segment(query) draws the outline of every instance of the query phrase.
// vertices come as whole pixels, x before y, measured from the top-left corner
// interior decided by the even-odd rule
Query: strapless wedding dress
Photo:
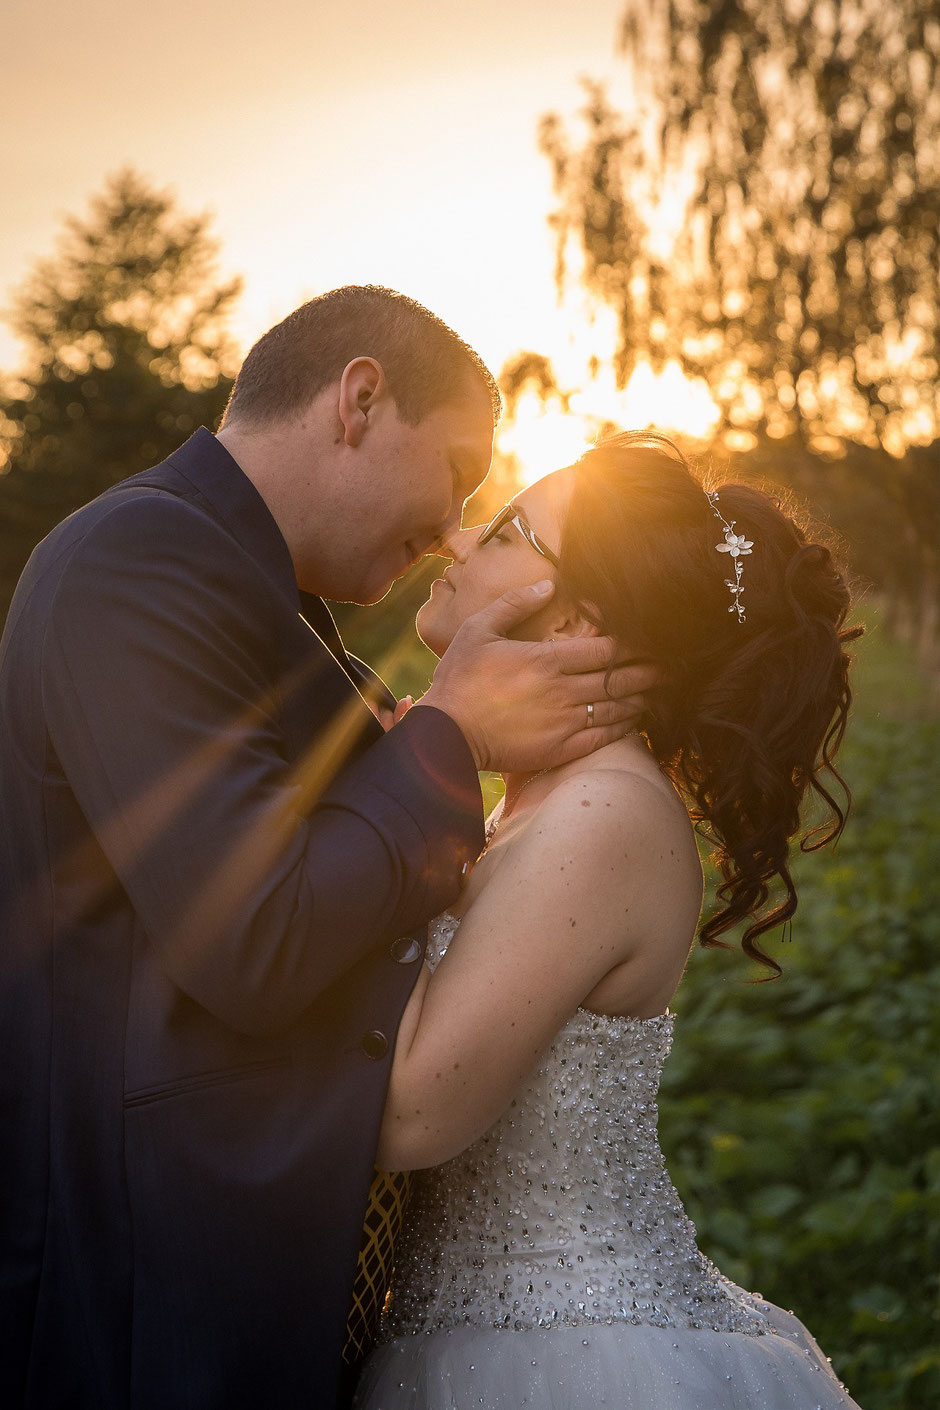
[[[591,1410],[844,1410],[855,1406],[815,1341],[796,1317],[727,1280],[696,1246],[694,1229],[667,1174],[657,1136],[657,1091],[672,1038],[672,1015],[643,1019],[598,1016],[581,1008],[558,1035],[501,1120],[457,1158],[417,1174],[379,1341],[365,1366],[355,1401],[356,1410]],[[460,923],[446,914],[432,925],[429,964],[438,963]]]

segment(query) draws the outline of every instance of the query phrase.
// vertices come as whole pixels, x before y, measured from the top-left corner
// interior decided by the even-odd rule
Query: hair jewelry
[[[741,598],[743,590],[742,579],[743,568],[742,557],[751,554],[754,542],[746,540],[745,536],[734,534],[736,521],[728,522],[721,513],[718,507],[718,492],[705,490],[705,493],[713,512],[724,527],[724,536],[725,542],[716,546],[717,551],[730,554],[733,561],[735,580],[725,579],[725,583],[731,593],[733,601],[727,611],[736,612],[739,623],[746,622],[746,614]]]

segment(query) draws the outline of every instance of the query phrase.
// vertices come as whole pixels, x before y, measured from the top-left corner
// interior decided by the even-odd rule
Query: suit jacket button
[[[397,962],[404,965],[416,962],[424,954],[424,947],[414,935],[406,935],[395,940],[390,949],[391,957]]]
[[[387,1038],[380,1030],[372,1030],[365,1033],[361,1040],[361,1047],[368,1058],[375,1060],[379,1060],[387,1054],[389,1046]]]

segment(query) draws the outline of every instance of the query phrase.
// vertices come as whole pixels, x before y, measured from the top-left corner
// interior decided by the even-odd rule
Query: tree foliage
[[[629,0],[620,31],[632,87],[627,111],[619,111],[601,85],[588,84],[584,137],[574,142],[556,115],[544,119],[540,140],[554,167],[561,280],[572,238],[580,249],[587,288],[618,312],[620,376],[625,380],[638,360],[677,358],[689,373],[704,376],[727,426],[823,444],[845,437],[899,453],[909,441],[928,442],[938,436],[937,360],[940,175],[940,28],[933,0],[652,0]]]
[[[0,612],[4,611],[22,567],[36,542],[64,516],[117,481],[164,457],[201,422],[216,422],[229,392],[235,352],[226,323],[242,282],[216,279],[217,242],[210,234],[208,217],[181,214],[170,194],[155,190],[137,174],[125,170],[109,180],[85,219],[68,218],[56,255],[37,264],[16,295],[8,320],[26,345],[26,368],[0,391]]]

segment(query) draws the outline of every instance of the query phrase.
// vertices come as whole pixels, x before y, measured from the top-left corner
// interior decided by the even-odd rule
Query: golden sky
[[[173,187],[185,209],[214,211],[226,271],[243,273],[247,284],[235,330],[244,345],[311,293],[346,282],[382,282],[420,299],[454,325],[496,369],[520,345],[550,351],[560,334],[552,280],[553,251],[544,219],[551,206],[549,172],[536,150],[536,124],[543,110],[578,106],[578,74],[600,75],[611,69],[619,0],[583,0],[578,5],[531,0],[424,0],[417,3],[208,0],[164,0],[148,6],[136,0],[7,0],[0,119],[4,136],[3,200],[0,204],[0,302],[38,256],[50,252],[64,213],[80,212],[107,174],[129,163],[156,183]],[[20,349],[6,328],[0,329],[0,368],[15,368]]]

